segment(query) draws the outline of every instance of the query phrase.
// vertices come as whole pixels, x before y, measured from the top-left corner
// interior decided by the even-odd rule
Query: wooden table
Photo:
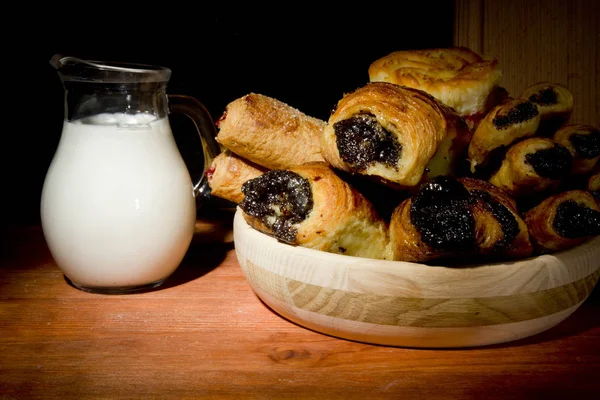
[[[67,284],[48,251],[40,227],[18,227],[2,230],[0,240],[0,399],[103,398],[167,399],[198,398],[344,398],[490,399],[509,398],[600,398],[600,293],[598,288],[573,315],[553,329],[527,339],[483,348],[436,350],[385,347],[329,337],[294,324],[277,315],[256,297],[247,283],[238,264],[228,225],[210,226],[199,221],[198,231],[183,263],[162,288],[151,292],[125,295],[99,295],[82,292]]]

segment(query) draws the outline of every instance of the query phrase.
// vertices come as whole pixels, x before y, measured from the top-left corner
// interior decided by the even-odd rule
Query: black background
[[[59,140],[64,114],[62,83],[49,61],[55,53],[89,59],[162,65],[173,70],[167,93],[192,95],[203,103],[216,121],[229,102],[249,92],[261,93],[278,99],[310,115],[326,120],[332,107],[344,94],[368,82],[368,66],[377,59],[395,50],[451,46],[453,34],[453,1],[430,2],[396,2],[392,7],[377,3],[357,3],[360,7],[348,10],[330,4],[327,10],[288,3],[284,6],[217,5],[161,3],[160,7],[138,2],[138,10],[116,3],[90,6],[89,11],[67,4],[54,5],[51,9],[36,9],[37,20],[14,25],[17,29],[4,33],[7,44],[4,49],[3,65],[5,110],[1,156],[2,172],[1,218],[3,224],[39,224],[39,201],[44,178]],[[196,170],[201,163],[199,142],[194,133],[180,133],[186,122],[172,121],[177,141],[190,168]]]

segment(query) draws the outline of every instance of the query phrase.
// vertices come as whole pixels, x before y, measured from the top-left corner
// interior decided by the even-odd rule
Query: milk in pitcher
[[[48,171],[42,192],[41,213],[43,230],[53,257],[68,278],[77,286],[86,288],[103,287],[125,288],[151,284],[159,284],[177,268],[189,247],[194,231],[196,209],[192,182],[188,171],[179,153],[167,118],[158,118],[149,114],[102,113],[74,121],[65,121],[58,149]]]

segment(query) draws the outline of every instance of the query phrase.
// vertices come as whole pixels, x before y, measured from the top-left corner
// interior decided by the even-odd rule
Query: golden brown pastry
[[[440,101],[454,109],[460,117],[470,118],[487,113],[490,107],[490,101],[502,75],[496,60],[484,60],[480,55],[465,47],[443,48],[399,51],[393,52],[373,62],[368,69],[370,82],[380,81],[393,83],[426,91]]]
[[[506,259],[518,259],[530,256],[533,250],[526,224],[519,214],[516,201],[506,192],[483,180],[464,177],[458,179],[469,192],[472,199],[476,199],[477,203],[474,208],[474,214],[476,222],[476,240],[478,244],[478,254],[487,257]]]
[[[596,199],[600,201],[600,171],[599,171],[590,176],[587,183],[587,190],[592,193],[595,197]]]
[[[540,122],[538,134],[546,136],[551,136],[561,126],[569,120],[573,110],[573,94],[564,86],[556,83],[544,82],[539,82],[528,87],[522,92],[520,97],[530,101],[537,105],[540,115]]]
[[[471,172],[476,173],[478,169],[487,167],[491,159],[494,159],[497,151],[503,151],[512,144],[517,141],[529,137],[534,136],[539,125],[540,118],[537,106],[528,100],[519,99],[515,99],[496,106],[490,111],[476,128],[471,141],[468,147],[468,157],[471,167]]]
[[[309,116],[281,101],[261,94],[250,93],[229,103],[222,117],[217,121],[218,133],[216,138],[217,142],[243,158],[269,169],[286,168],[314,161],[323,161],[320,151],[319,137],[327,122]]]
[[[533,251],[526,225],[518,213],[515,201],[504,192],[487,181],[470,178],[454,178],[446,176],[439,176],[421,186],[415,195],[401,203],[394,212],[389,225],[390,235],[390,259],[426,263],[436,262],[442,264],[459,259],[461,264],[478,261],[482,259],[515,259],[528,257]]]
[[[553,139],[567,148],[571,153],[573,157],[573,163],[572,174],[577,175],[582,175],[590,173],[597,166],[600,159],[600,130],[590,125],[576,124],[568,124],[563,126],[553,135]]]
[[[600,206],[600,170],[589,177],[586,189],[592,194],[595,199],[598,206],[599,208]]]
[[[241,187],[245,197],[239,204],[245,220],[250,226],[283,242],[328,252],[363,257],[381,259],[385,257],[385,250],[388,244],[387,224],[383,221],[370,202],[359,192],[340,178],[327,163],[309,163],[286,170],[272,170],[247,182]]]
[[[238,156],[225,148],[221,153],[214,158],[206,174],[208,183],[212,195],[237,203],[241,201],[244,196],[241,190],[242,184],[248,180],[262,175],[267,169],[252,163]]]
[[[423,91],[403,87],[395,84],[383,82],[373,82],[345,95],[337,104],[337,107],[330,117],[328,123],[321,136],[321,152],[326,161],[339,170],[372,177],[404,187],[414,187],[423,181],[442,174],[453,174],[464,159],[470,136],[470,132],[463,120],[454,113],[449,107],[445,106]]]
[[[525,213],[524,218],[529,230],[532,241],[540,252],[547,253],[568,249],[582,243],[592,237],[600,235],[600,209],[593,196],[590,192],[583,190],[572,190],[549,196],[535,207]]]
[[[488,180],[493,184],[501,188],[514,198],[520,198],[524,196],[537,195],[555,190],[563,180],[570,175],[573,158],[567,148],[551,139],[540,137],[531,137],[514,144],[508,149],[500,167]]]

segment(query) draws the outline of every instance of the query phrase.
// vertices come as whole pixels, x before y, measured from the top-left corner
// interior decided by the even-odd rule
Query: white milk
[[[163,280],[177,268],[189,247],[194,230],[196,209],[191,178],[174,140],[167,117],[159,120],[149,115],[100,114],[86,119],[86,123],[65,121],[59,145],[44,182],[41,205],[42,227],[49,247],[56,262],[66,276],[77,285],[87,287],[119,287],[144,285]]]

